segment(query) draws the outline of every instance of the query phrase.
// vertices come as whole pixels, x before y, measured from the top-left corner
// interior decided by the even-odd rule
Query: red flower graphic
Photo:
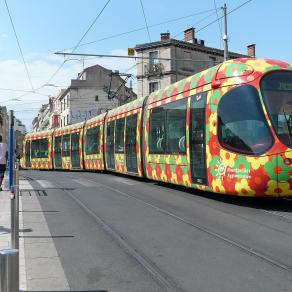
[[[260,195],[264,194],[267,190],[268,188],[268,184],[269,178],[268,173],[264,170],[264,166],[261,166],[259,169],[255,170],[251,170],[250,174],[251,178],[249,179],[248,183],[252,190],[254,190],[256,195]]]

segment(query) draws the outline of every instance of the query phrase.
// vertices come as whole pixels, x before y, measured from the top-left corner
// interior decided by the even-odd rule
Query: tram
[[[21,160],[22,167],[28,169],[44,169],[51,170],[58,169],[71,170],[76,169],[89,171],[104,170],[136,176],[216,193],[241,196],[253,196],[292,197],[292,66],[287,63],[269,59],[241,58],[227,61],[168,86],[151,94],[109,111],[85,122],[43,132],[30,133],[24,138],[23,156]]]

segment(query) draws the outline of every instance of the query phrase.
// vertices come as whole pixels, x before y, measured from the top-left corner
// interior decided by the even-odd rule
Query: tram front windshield
[[[269,74],[262,78],[261,84],[261,88],[266,107],[270,117],[272,123],[278,137],[282,143],[291,148],[292,146],[292,72],[286,71],[277,71]]]

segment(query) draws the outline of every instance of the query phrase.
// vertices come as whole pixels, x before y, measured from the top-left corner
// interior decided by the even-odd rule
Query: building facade
[[[222,50],[205,46],[205,41],[195,38],[195,28],[190,28],[184,31],[184,40],[182,41],[170,38],[170,33],[162,33],[160,41],[137,45],[135,48],[137,55],[137,66],[138,96],[148,95],[152,92],[208,68],[224,61],[224,51]],[[248,55],[244,55],[230,52],[228,54],[229,59],[242,58],[242,57],[255,56],[255,45],[250,45],[248,48]]]
[[[78,75],[77,79],[71,80],[71,85],[59,96],[60,116],[60,126],[62,127],[71,124],[87,120],[104,112],[137,98],[137,96],[132,89],[127,87],[124,80],[120,77],[118,72],[113,72],[99,65],[95,65],[85,69]]]
[[[52,111],[51,98],[48,104],[43,104],[40,109],[38,113],[37,117],[35,117],[32,123],[32,131],[36,132],[37,131],[41,131],[45,130],[49,128],[51,112]]]
[[[26,134],[26,128],[20,120],[16,118],[14,118],[14,130],[15,148],[15,152],[17,156],[20,156],[22,152],[23,142],[24,138]]]
[[[3,144],[4,143],[8,143],[8,133],[9,121],[9,117],[7,112],[7,108],[5,107],[1,107],[0,105],[0,134],[2,137]]]
[[[69,87],[61,90],[58,96],[50,98],[49,103],[42,106],[37,116],[33,121],[33,131],[38,131],[66,126],[70,124],[81,122],[87,120],[113,108],[137,98],[137,96],[132,89],[126,86],[124,79],[120,75],[118,71],[114,72],[99,65],[95,65],[85,69],[78,75],[77,79],[72,79]]]

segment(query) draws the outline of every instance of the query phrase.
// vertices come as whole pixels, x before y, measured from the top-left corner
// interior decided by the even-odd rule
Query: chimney
[[[160,34],[161,40],[162,41],[169,40],[170,38],[170,33],[168,32],[164,33],[162,33]]]
[[[250,44],[252,45],[248,45],[247,48],[247,52],[248,56],[254,58],[256,57],[255,50],[255,46],[257,45],[253,44]]]
[[[195,43],[195,29],[192,27],[184,31],[184,41],[186,42]]]

